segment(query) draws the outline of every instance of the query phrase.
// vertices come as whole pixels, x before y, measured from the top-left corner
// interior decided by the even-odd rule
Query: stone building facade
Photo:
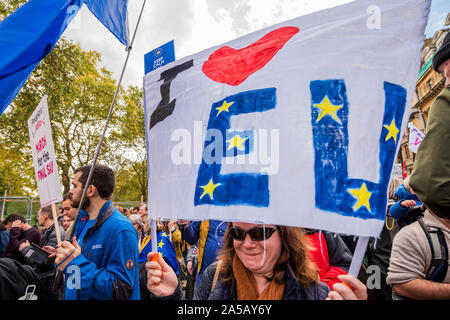
[[[432,59],[436,51],[442,43],[444,38],[449,31],[450,19],[450,12],[447,16],[445,23],[446,28],[436,31],[433,37],[425,39],[421,60],[421,68],[418,77],[416,88],[413,99],[413,104],[409,122],[411,122],[425,134],[426,126],[431,105],[444,88],[445,79],[443,75],[433,70],[432,65]],[[409,148],[408,144],[409,138],[409,128],[407,127],[402,139],[400,148],[397,159],[397,162],[405,165],[407,176],[411,173],[413,167],[415,155]]]

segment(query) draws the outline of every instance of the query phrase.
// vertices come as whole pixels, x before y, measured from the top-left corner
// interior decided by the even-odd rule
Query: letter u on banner
[[[393,162],[399,138],[399,132],[406,102],[406,90],[398,85],[384,82],[385,102],[383,120],[379,142],[380,179],[378,183],[360,179],[353,179],[348,176],[347,163],[347,155],[349,143],[348,124],[349,103],[347,97],[345,84],[343,80],[320,80],[310,82],[310,87],[312,100],[311,107],[314,152],[315,154],[315,196],[316,206],[320,209],[348,216],[353,216],[365,219],[369,218],[384,219],[387,196],[385,192],[389,182],[390,166]]]

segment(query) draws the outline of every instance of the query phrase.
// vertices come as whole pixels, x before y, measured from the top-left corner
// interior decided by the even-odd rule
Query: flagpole
[[[132,48],[137,32],[141,19],[146,2],[146,0],[144,0],[142,5],[138,19],[131,42],[126,49],[127,53],[126,57],[120,76],[111,106],[109,112],[99,143],[97,147],[95,156],[90,169],[88,177],[85,184],[81,198],[79,207],[77,208],[77,212],[73,223],[65,239],[70,241],[73,237],[73,231],[82,205],[84,200],[87,189],[86,186],[89,186],[92,178],[93,170],[96,164],[102,145],[103,141],[115,104],[123,77],[129,58]]]

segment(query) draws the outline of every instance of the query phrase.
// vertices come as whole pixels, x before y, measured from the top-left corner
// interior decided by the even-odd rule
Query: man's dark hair
[[[64,194],[63,197],[63,201],[70,200],[72,200],[72,197],[70,192],[68,192]]]
[[[41,210],[41,214],[46,214],[49,218],[53,220],[53,216],[51,206],[46,206],[39,209]]]
[[[102,199],[110,199],[115,187],[115,178],[114,173],[112,169],[104,165],[97,164],[94,168],[91,179],[90,184],[96,187],[99,194]],[[82,184],[83,188],[84,188],[92,165],[86,165],[75,170],[74,174],[81,172],[82,174],[79,179]]]
[[[20,214],[10,214],[3,220],[4,224],[7,225],[9,223],[11,223],[17,220],[19,220],[24,223],[26,223],[26,220],[24,216]]]

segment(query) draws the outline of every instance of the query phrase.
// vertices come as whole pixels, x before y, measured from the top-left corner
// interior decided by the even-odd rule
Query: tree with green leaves
[[[84,51],[79,44],[61,38],[51,53],[40,62],[12,103],[0,117],[0,193],[7,189],[9,194],[28,195],[36,195],[37,191],[27,125],[27,120],[44,95],[48,95],[48,104],[56,157],[64,191],[69,191],[72,174],[77,167],[92,163],[113,98],[117,83],[112,77],[112,73],[101,65],[101,54],[95,51]],[[121,88],[102,146],[98,161],[114,168],[117,176],[117,191],[114,198],[126,201],[139,201],[142,197],[147,198],[147,172],[142,88],[132,87],[125,90]],[[25,0],[0,0],[0,16],[2,20],[27,1]]]
[[[113,148],[121,152],[116,155],[115,164],[115,170],[117,173],[117,181],[114,199],[119,200],[140,201],[142,196],[143,201],[147,202],[147,194],[148,188],[145,131],[143,97],[143,90],[137,87],[132,86],[123,93],[123,101],[124,107],[119,111],[122,124],[111,134],[111,138],[114,142]]]
[[[35,69],[16,98],[0,118],[0,143],[10,150],[11,160],[20,161],[23,167],[33,168],[27,125],[27,120],[45,94],[47,96],[57,163],[65,193],[70,189],[70,179],[73,172],[78,166],[92,163],[114,94],[116,85],[111,72],[100,66],[101,56],[97,51],[83,51],[79,45],[61,38],[55,48]],[[121,149],[129,151],[137,145],[132,139],[140,135],[132,131],[143,129],[137,122],[143,123],[142,93],[137,87],[126,91],[121,89],[102,147],[98,161],[120,169],[120,163],[127,163],[132,169],[135,161],[145,161],[145,153],[138,158],[122,159]],[[34,173],[27,178],[35,185]],[[138,138],[145,144],[145,133],[143,137]],[[142,181],[136,180],[132,182],[140,185]],[[127,138],[124,144],[120,141]],[[9,160],[0,159],[0,162]]]

